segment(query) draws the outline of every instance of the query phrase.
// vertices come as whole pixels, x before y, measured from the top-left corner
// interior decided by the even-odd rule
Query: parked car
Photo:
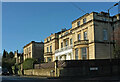
[[[9,75],[9,72],[7,68],[2,68],[2,75]]]
[[[0,65],[0,75],[2,75],[2,67]]]

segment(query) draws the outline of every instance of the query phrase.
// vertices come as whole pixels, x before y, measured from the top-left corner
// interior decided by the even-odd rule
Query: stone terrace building
[[[28,58],[32,58],[36,59],[40,62],[44,61],[44,56],[43,58],[44,50],[44,43],[43,42],[39,42],[31,41],[30,43],[24,46],[24,60]]]
[[[44,61],[47,62],[54,61],[55,59],[55,50],[58,49],[59,49],[59,34],[65,31],[67,29],[63,29],[61,30],[63,31],[52,34],[48,37],[44,39]]]
[[[117,25],[119,22],[119,15],[111,16],[108,15],[110,14],[103,12],[99,13],[95,12],[93,12],[89,14],[88,13],[81,17],[77,19],[72,22],[72,28],[63,32],[59,34],[59,41],[58,43],[59,49],[55,49],[55,57],[53,57],[53,59],[58,60],[80,60],[97,59],[107,59],[114,56],[111,55],[110,57],[109,52],[112,54],[113,52],[113,48],[114,44],[112,38],[111,40],[111,35],[113,31],[118,25]]]
[[[23,53],[18,53],[18,50],[14,52],[14,57],[16,61],[16,64],[22,63],[23,61]]]

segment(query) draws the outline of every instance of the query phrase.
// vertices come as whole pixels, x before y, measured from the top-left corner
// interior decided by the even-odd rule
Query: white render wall
[[[55,53],[55,61],[57,56],[58,58],[58,60],[69,60],[73,60],[73,52],[72,48],[59,52]],[[66,56],[66,59],[65,58],[64,56]]]

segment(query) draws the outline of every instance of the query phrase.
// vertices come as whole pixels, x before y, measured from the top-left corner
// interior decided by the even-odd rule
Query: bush
[[[12,70],[14,74],[19,74],[21,71],[21,64],[14,64],[16,65],[12,66]]]
[[[34,68],[34,64],[38,62],[34,59],[30,58],[28,59],[26,59],[23,63],[23,69],[25,70],[29,69],[33,69]]]

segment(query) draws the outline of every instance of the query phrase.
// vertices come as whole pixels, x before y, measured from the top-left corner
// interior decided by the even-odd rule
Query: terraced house
[[[44,53],[44,43],[43,42],[39,42],[31,41],[31,42],[25,45],[23,50],[24,52],[23,57],[24,55],[24,60],[28,59],[29,58],[37,59],[39,63],[40,62],[44,61],[44,55],[43,57]]]
[[[55,49],[53,45],[52,48],[53,50],[54,48],[54,52],[51,51],[52,55],[54,55],[55,56],[51,56],[53,60],[51,61],[60,60],[79,60],[96,59],[107,59],[111,57],[112,58],[113,56],[108,53],[113,53],[114,43],[112,39],[111,40],[113,30],[117,27],[118,27],[119,19],[119,15],[111,16],[109,16],[109,14],[104,12],[96,13],[98,12],[93,12],[89,14],[88,13],[81,17],[77,19],[72,22],[72,28],[69,29],[65,31],[58,34],[57,37],[57,43],[53,44],[58,47],[56,48]],[[44,49],[46,49],[50,50],[45,46],[44,45]],[[50,39],[49,43],[54,43],[51,41]],[[45,41],[45,45],[48,44]],[[49,37],[45,39],[46,41]],[[44,51],[48,52],[46,50]],[[45,58],[45,53],[44,56]],[[52,34],[51,36],[53,36]]]
[[[55,59],[55,50],[58,49],[59,49],[59,34],[65,31],[65,29],[64,29],[60,32],[59,32],[52,34],[44,40],[44,60],[45,62],[54,61]]]

